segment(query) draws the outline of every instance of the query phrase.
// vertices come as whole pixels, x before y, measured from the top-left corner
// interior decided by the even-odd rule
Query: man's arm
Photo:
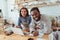
[[[50,18],[48,15],[44,15],[43,20],[45,23],[45,27],[46,33],[50,33],[52,30]]]

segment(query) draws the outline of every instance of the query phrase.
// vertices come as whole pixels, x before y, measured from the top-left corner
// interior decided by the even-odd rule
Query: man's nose
[[[34,15],[33,17],[35,18],[37,16]]]

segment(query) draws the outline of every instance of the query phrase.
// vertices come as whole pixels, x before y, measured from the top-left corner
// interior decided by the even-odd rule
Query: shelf
[[[0,18],[0,28],[3,28],[4,26],[4,19],[2,18]]]
[[[51,6],[60,5],[60,1],[53,2],[47,1],[46,3],[46,0],[40,1],[42,0],[35,1],[37,0],[24,0],[26,1],[22,0],[16,0],[16,4],[17,2],[16,6],[17,4],[19,9],[20,8],[24,6],[24,7],[31,8],[37,6],[35,7],[40,7]],[[35,2],[36,2],[36,3],[35,4]]]

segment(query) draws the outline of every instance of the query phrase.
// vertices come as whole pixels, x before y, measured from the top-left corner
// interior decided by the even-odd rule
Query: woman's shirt
[[[21,23],[24,27],[28,27],[26,26],[29,25],[31,22],[31,16],[27,16],[26,18],[20,17],[18,19],[18,26],[21,26]]]

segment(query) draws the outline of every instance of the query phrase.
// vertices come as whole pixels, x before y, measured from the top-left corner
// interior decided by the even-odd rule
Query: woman
[[[27,31],[28,33],[29,29],[29,25],[31,21],[31,17],[28,12],[27,8],[24,7],[20,9],[20,12],[18,20],[18,28],[22,28],[20,29]]]

